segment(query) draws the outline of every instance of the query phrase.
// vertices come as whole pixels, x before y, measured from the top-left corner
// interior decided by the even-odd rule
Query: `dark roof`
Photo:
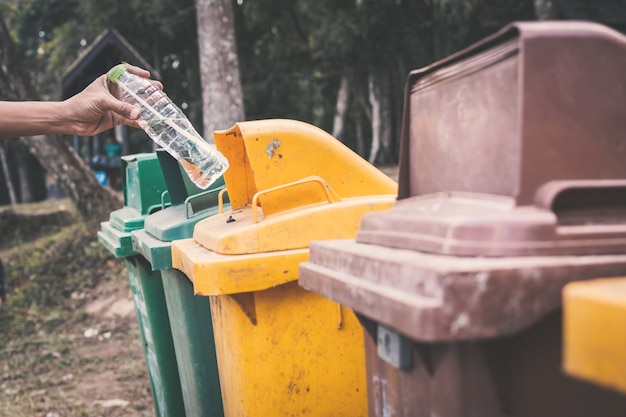
[[[68,68],[62,78],[62,94],[63,98],[67,98],[81,91],[96,78],[104,73],[117,64],[124,62],[144,68],[150,71],[152,78],[160,79],[159,72],[152,68],[149,64],[132,46],[129,42],[125,39],[114,29],[107,29],[101,33],[73,63]]]

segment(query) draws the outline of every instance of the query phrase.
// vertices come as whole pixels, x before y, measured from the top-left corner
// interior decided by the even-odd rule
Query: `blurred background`
[[[208,142],[214,130],[230,128],[236,121],[286,117],[307,122],[330,133],[366,159],[395,177],[398,158],[405,84],[409,72],[447,56],[519,20],[590,20],[626,33],[626,0],[56,0],[0,0],[0,100],[62,100],[71,96],[122,60],[149,69]],[[0,310],[0,415],[50,417],[79,416],[143,417],[155,415],[139,330],[129,290],[127,268],[97,241],[96,232],[113,211],[122,207],[120,156],[154,151],[154,144],[142,130],[120,127],[94,137],[60,136],[13,138],[0,141],[0,263],[0,296],[6,287],[6,299]]]
[[[231,76],[241,80],[242,104],[240,113],[248,120],[270,118],[292,118],[313,124],[331,133],[369,161],[382,167],[397,163],[405,78],[409,72],[455,52],[516,20],[553,19],[583,19],[599,22],[623,32],[626,27],[626,1],[614,0],[234,0],[232,11],[238,67],[234,67]],[[0,77],[0,100],[33,98],[47,100],[63,99],[75,93],[122,58],[151,69],[154,78],[162,80],[167,93],[185,112],[201,134],[206,127],[203,105],[201,75],[202,33],[197,27],[211,27],[217,13],[196,13],[199,8],[211,8],[210,2],[186,0],[0,0],[0,14],[4,27],[0,49],[4,63]],[[31,153],[33,146],[16,139],[0,142],[0,205],[35,201],[62,196],[67,187],[46,175],[47,163]],[[152,150],[152,143],[142,131],[131,129],[91,138],[63,138],[97,175],[108,172],[109,178],[97,178],[100,183],[120,189],[114,175],[119,165],[115,159],[107,168],[106,157]],[[209,128],[227,129],[231,124]],[[210,131],[203,134],[210,141]]]

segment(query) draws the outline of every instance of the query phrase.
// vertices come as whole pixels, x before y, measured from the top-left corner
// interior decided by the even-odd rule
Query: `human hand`
[[[82,91],[64,102],[65,110],[73,126],[72,131],[76,134],[82,136],[92,136],[121,124],[138,127],[137,120],[140,115],[140,109],[132,104],[117,99],[114,95],[116,91],[116,86],[108,80],[107,74],[103,74]],[[150,72],[146,70],[129,64],[124,64],[129,72],[149,79]],[[162,89],[162,84],[157,81],[153,81],[158,88]]]

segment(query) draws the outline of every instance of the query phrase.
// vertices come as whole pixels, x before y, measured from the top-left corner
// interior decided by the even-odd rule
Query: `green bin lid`
[[[163,241],[170,241],[192,237],[195,225],[201,220],[214,215],[218,213],[218,205],[217,198],[220,191],[224,188],[223,182],[220,178],[221,186],[190,197],[183,204],[169,207],[161,211],[154,213],[146,218],[144,227],[146,231],[154,237]],[[224,211],[230,209],[230,205],[225,205]]]
[[[161,209],[164,204],[163,199],[166,186],[156,153],[141,153],[121,157],[121,165],[122,187],[124,198],[124,207],[110,213],[109,221],[101,223],[101,229],[98,233],[98,240],[102,244],[117,257],[125,257],[137,254],[132,247],[132,242],[130,232],[144,227],[144,220],[147,215]]]
[[[143,256],[150,264],[153,271],[170,269],[172,268],[171,253],[171,242],[159,240],[142,229],[131,232],[132,246],[133,250]]]
[[[153,270],[171,269],[171,241],[192,237],[195,226],[199,221],[218,213],[218,195],[225,187],[222,176],[207,190],[203,190],[194,185],[178,162],[173,157],[163,150],[159,148],[157,155],[171,201],[171,206],[147,216],[144,222],[144,230],[137,230],[132,233],[132,242],[133,250],[141,254],[151,263]],[[224,209],[230,209],[229,205]]]
[[[145,216],[161,208],[163,192],[167,189],[162,171],[156,153],[142,153],[138,154],[125,156],[121,158],[121,165],[122,185],[124,197],[124,206],[133,208],[141,215]]]
[[[218,213],[218,194],[225,186],[223,177],[218,178],[207,190],[200,189],[193,183],[178,161],[163,149],[158,149],[156,153],[172,206],[152,214],[146,218],[144,226],[147,232],[157,239],[165,241],[192,237],[194,225],[201,219]]]
[[[136,254],[132,246],[131,235],[129,232],[125,232],[118,229],[109,222],[103,222],[101,225],[101,230],[97,233],[98,241],[117,258],[127,257]]]
[[[146,216],[140,213],[132,207],[124,207],[124,208],[111,212],[109,220],[110,224],[118,230],[122,232],[130,232],[134,230],[141,229],[144,227],[144,221]]]

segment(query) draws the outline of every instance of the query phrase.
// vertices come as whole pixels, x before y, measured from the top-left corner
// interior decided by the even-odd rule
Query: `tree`
[[[197,17],[200,72],[202,83],[204,137],[208,141],[213,143],[212,132],[229,128],[236,122],[244,120],[244,109],[234,28],[232,4],[230,0],[196,0],[196,13]]]
[[[205,126],[204,136],[211,141],[211,130],[227,128],[245,114],[248,119],[289,118],[306,121],[330,132],[363,156],[379,164],[397,161],[405,81],[410,70],[422,67],[459,50],[516,20],[536,19],[540,4],[551,4],[554,13],[557,0],[152,0],[0,0],[11,13],[10,26],[29,77],[43,99],[58,98],[58,79],[82,49],[107,27],[115,28],[159,69],[168,95],[180,105],[197,127]],[[595,19],[622,31],[626,27],[618,2],[591,2],[587,0],[558,0],[559,19]],[[132,152],[144,150],[137,146]],[[144,135],[145,143],[152,144]]]
[[[57,182],[65,192],[75,203],[78,211],[88,226],[96,227],[112,210],[121,206],[121,198],[110,189],[100,186],[96,181],[91,171],[77,155],[68,147],[60,136],[54,135],[43,137],[27,137],[21,138],[46,170]],[[0,12],[0,57],[1,77],[0,92],[4,99],[11,98],[22,100],[38,100],[39,96],[22,64],[13,39],[10,34],[5,22],[4,15]]]
[[[534,0],[534,6],[536,15],[538,20],[544,20],[553,19],[557,18],[558,14],[558,8],[556,0]]]
[[[422,1],[392,0],[381,1],[363,0],[268,0],[244,1],[235,8],[246,112],[249,118],[287,117],[306,121],[329,131],[360,154],[379,163],[393,162],[397,155],[397,139],[402,110],[401,106],[405,80],[409,70],[421,63],[427,64],[429,52],[424,53],[428,30],[424,23],[426,6]],[[370,142],[374,129],[381,142],[378,148]]]
[[[201,119],[201,101],[198,97],[199,83],[196,42],[197,38],[193,0],[153,0],[122,2],[111,0],[2,0],[0,7],[10,22],[11,34],[5,29],[4,46],[16,40],[11,57],[3,47],[3,57],[8,63],[0,73],[0,99],[60,99],[60,81],[63,73],[93,39],[107,27],[118,27],[143,51],[150,51],[152,60],[160,70],[169,95],[186,110],[192,121]],[[93,181],[93,172],[68,148],[66,139],[57,137],[43,139],[24,138],[28,148],[43,162],[48,173],[57,180],[67,195],[76,201],[79,210],[86,219],[93,219],[96,226],[112,209],[121,206],[120,197]],[[147,151],[152,143],[143,132],[133,129],[133,152]],[[10,154],[9,163],[19,155]],[[137,147],[141,142],[149,147]]]

